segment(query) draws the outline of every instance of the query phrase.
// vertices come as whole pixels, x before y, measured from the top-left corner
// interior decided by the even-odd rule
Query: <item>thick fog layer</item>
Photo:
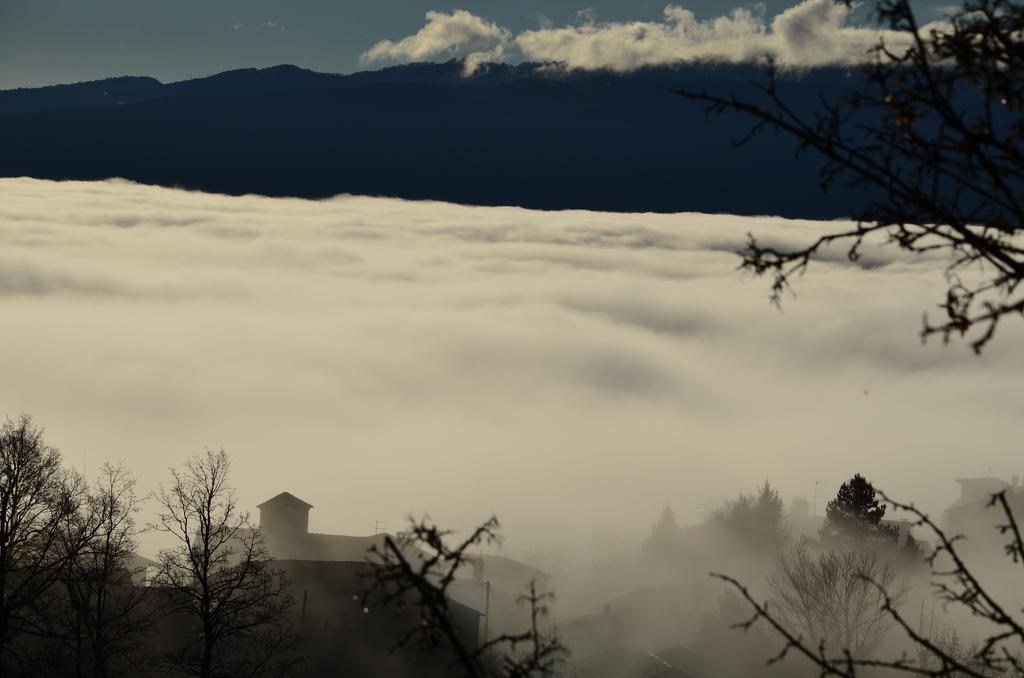
[[[819,509],[841,481],[860,471],[885,490],[941,510],[956,496],[954,477],[1020,474],[1019,423],[1024,364],[1011,350],[1023,336],[1010,322],[981,358],[962,345],[919,344],[920,315],[940,300],[944,284],[941,260],[893,258],[894,250],[869,250],[856,267],[835,251],[827,263],[816,263],[781,312],[767,302],[767,282],[738,273],[736,251],[749,231],[781,242],[803,241],[822,229],[823,224],[725,216],[556,213],[345,197],[321,202],[207,195],[121,183],[54,183],[26,180],[0,180],[0,306],[4,317],[0,413],[31,413],[72,465],[94,469],[104,460],[124,460],[146,489],[166,479],[166,469],[205,447],[224,448],[234,457],[234,482],[249,507],[285,489],[313,504],[311,530],[357,534],[400,528],[408,512],[430,512],[439,523],[463,528],[495,512],[504,524],[510,552],[551,543],[609,544],[609,538],[642,539],[668,500],[683,523],[768,478],[787,497],[812,496],[820,480]]]

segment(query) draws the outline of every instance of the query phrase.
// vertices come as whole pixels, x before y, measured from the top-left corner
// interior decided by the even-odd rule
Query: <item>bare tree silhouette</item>
[[[79,510],[86,497],[86,486],[80,477],[63,469],[59,450],[45,443],[42,429],[36,426],[29,416],[23,416],[16,421],[7,420],[0,429],[0,675],[28,675],[27,665],[33,663],[34,658],[26,656],[11,642],[21,634],[38,634],[44,630],[45,622],[38,615],[38,603],[66,571],[68,566],[95,533],[95,525],[81,525],[82,515]]]
[[[144,660],[141,655],[146,651],[147,635],[156,610],[147,603],[149,588],[140,585],[145,574],[135,562],[139,530],[135,520],[141,501],[135,490],[136,482],[123,467],[104,464],[96,484],[90,490],[81,510],[84,514],[80,525],[90,533],[79,551],[70,558],[63,580],[63,590],[57,592],[66,607],[66,615],[56,623],[66,625],[67,630],[60,634],[73,652],[75,675],[97,678],[119,675],[136,675]]]
[[[1009,603],[1001,599],[990,584],[967,565],[957,547],[963,536],[949,535],[926,514],[912,505],[894,501],[882,494],[888,505],[912,516],[914,525],[926,529],[937,542],[926,558],[932,569],[934,593],[942,604],[967,612],[988,625],[990,631],[984,639],[967,652],[960,642],[951,643],[947,633],[935,635],[925,632],[920,624],[915,626],[902,610],[900,589],[894,590],[882,572],[861,571],[859,577],[877,592],[878,611],[915,647],[916,656],[874,657],[860,653],[848,645],[838,648],[830,647],[788,620],[784,608],[777,613],[773,604],[758,599],[744,584],[729,576],[717,573],[712,575],[732,585],[753,609],[752,617],[735,626],[746,631],[760,622],[766,624],[781,637],[784,646],[768,663],[774,663],[792,653],[801,656],[820,670],[820,675],[853,678],[865,670],[887,669],[902,674],[925,676],[987,678],[993,675],[1024,676],[1024,623]],[[992,496],[989,507],[999,510],[998,532],[1008,538],[1004,552],[1015,565],[1024,565],[1024,543],[1018,521],[1004,491]]]
[[[690,90],[677,92],[688,99],[706,104],[710,114],[732,111],[751,116],[755,125],[735,143],[740,146],[766,129],[793,136],[801,151],[810,149],[824,156],[820,185],[825,189],[840,180],[875,189],[881,197],[856,214],[857,225],[830,231],[805,246],[787,249],[764,244],[751,236],[742,256],[742,268],[772,277],[771,296],[775,304],[820,251],[835,244],[845,247],[850,260],[858,260],[864,241],[880,236],[892,245],[912,253],[939,252],[949,256],[942,320],[933,325],[926,315],[921,339],[937,334],[947,341],[977,328],[970,343],[977,353],[993,338],[999,322],[1009,315],[1024,315],[1024,247],[1021,242],[1024,218],[1024,7],[1012,0],[966,0],[949,18],[944,28],[921,28],[908,0],[880,0],[875,7],[879,24],[901,38],[878,42],[872,63],[859,71],[864,83],[851,95],[822,103],[820,111],[811,118],[797,112],[779,92],[774,65],[757,101]]]
[[[457,573],[470,561],[470,549],[479,545],[489,545],[500,541],[498,520],[492,517],[465,539],[452,547],[448,542],[452,532],[440,529],[427,518],[421,520],[411,519],[410,530],[398,538],[387,535],[381,548],[374,547],[370,552],[371,582],[364,599],[379,601],[380,605],[402,608],[412,604],[419,613],[419,623],[408,630],[397,642],[398,648],[413,642],[428,650],[447,648],[454,654],[456,664],[468,678],[545,678],[557,675],[567,652],[554,634],[542,628],[541,621],[548,613],[547,604],[552,594],[538,594],[532,583],[518,601],[530,607],[530,628],[518,634],[502,634],[479,644],[465,636],[456,625],[449,602],[449,589],[456,580]]]
[[[248,513],[239,510],[235,492],[228,483],[230,461],[225,451],[207,451],[188,460],[182,469],[171,469],[172,483],[168,488],[161,487],[155,496],[160,506],[159,520],[153,527],[178,542],[160,553],[158,584],[170,590],[185,611],[199,624],[199,639],[174,658],[179,667],[201,678],[252,676],[283,676],[294,661],[295,636],[291,627],[293,601],[283,574],[275,571],[260,532],[252,527]]]
[[[887,591],[895,606],[899,608],[906,599],[907,589],[893,568],[874,549],[855,549],[829,550],[813,553],[807,543],[801,543],[779,556],[776,569],[769,580],[772,604],[788,628],[799,630],[803,637],[813,639],[834,650],[848,649],[856,656],[871,656],[894,624],[882,609],[883,591]]]
[[[771,297],[775,304],[824,249],[839,244],[855,262],[867,240],[876,238],[911,253],[942,253],[948,257],[946,289],[940,306],[945,317],[935,325],[925,316],[922,339],[938,334],[945,342],[973,331],[970,344],[979,353],[992,340],[1003,318],[1024,315],[1024,245],[1024,20],[1024,7],[1011,0],[965,0],[941,26],[921,27],[908,0],[879,0],[875,8],[879,24],[901,38],[879,41],[871,63],[854,73],[862,82],[852,95],[822,103],[818,113],[809,118],[798,113],[779,91],[774,64],[757,102],[687,90],[678,94],[707,106],[708,113],[739,112],[753,119],[753,127],[735,142],[741,146],[765,130],[787,134],[796,139],[799,151],[814,150],[824,157],[820,183],[825,190],[839,180],[874,189],[880,197],[859,212],[856,226],[829,231],[805,246],[789,249],[767,245],[751,237],[742,253],[741,268],[772,277]],[[861,578],[877,590],[880,610],[915,646],[919,657],[876,658],[859,654],[856,647],[832,648],[807,636],[770,603],[759,600],[744,584],[724,574],[713,575],[731,584],[753,608],[753,617],[737,626],[746,630],[763,621],[783,639],[783,647],[770,663],[792,654],[802,655],[825,676],[853,677],[861,670],[882,668],[913,675],[952,676],[1024,675],[1024,622],[964,561],[957,549],[958,535],[947,535],[931,518],[913,506],[887,500],[890,506],[907,512],[938,541],[928,556],[939,600],[991,624],[992,632],[971,652],[943,637],[933,637],[916,627],[901,613],[899,592],[891,591],[884,577],[862,571]],[[1020,527],[1004,492],[993,496],[991,506],[1002,511],[998,531],[1009,539],[1005,554],[1024,566]]]

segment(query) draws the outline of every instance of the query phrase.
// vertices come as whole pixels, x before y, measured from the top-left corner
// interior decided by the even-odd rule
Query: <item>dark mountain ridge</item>
[[[0,90],[0,114],[60,110],[74,110],[192,95],[228,96],[321,89],[338,89],[383,84],[414,83],[464,87],[490,86],[525,80],[572,83],[627,77],[636,80],[735,80],[748,81],[763,76],[763,69],[752,65],[711,63],[670,67],[649,67],[623,76],[610,71],[587,72],[563,71],[552,65],[529,63],[514,65],[493,63],[485,65],[472,75],[464,75],[462,61],[452,60],[445,63],[414,63],[346,75],[317,72],[291,65],[231,70],[208,76],[165,84],[154,78],[145,76],[125,76],[85,82],[41,87]],[[807,77],[811,72],[790,74],[798,78]]]
[[[632,74],[565,72],[532,64],[486,66],[471,77],[463,77],[461,62],[442,64],[417,64],[348,75],[321,74],[291,66],[231,71],[204,78],[167,84],[148,78],[122,78],[46,88],[0,92],[0,176],[30,176],[53,179],[99,179],[119,177],[146,183],[225,193],[319,198],[348,193],[550,209],[577,208],[617,211],[693,211],[831,218],[849,216],[867,197],[862,191],[840,187],[826,195],[817,190],[818,158],[794,156],[793,141],[768,134],[738,151],[731,144],[750,124],[734,115],[707,117],[701,108],[671,94],[681,86],[749,96],[765,75],[757,66],[701,64],[640,70]],[[810,112],[821,94],[832,97],[849,89],[854,79],[844,69],[823,69],[791,75],[780,84],[795,105]]]

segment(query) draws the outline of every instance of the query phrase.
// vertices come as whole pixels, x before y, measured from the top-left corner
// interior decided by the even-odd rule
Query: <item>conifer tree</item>
[[[823,541],[848,540],[861,541],[873,534],[885,534],[894,532],[881,523],[886,511],[886,506],[877,499],[875,490],[870,482],[858,473],[852,478],[841,485],[835,498],[828,502],[826,509],[826,521],[822,528],[821,535]]]
[[[652,529],[651,533],[644,543],[642,549],[644,557],[656,562],[667,563],[672,561],[677,551],[679,538],[679,528],[672,509],[670,505],[666,505],[658,521]]]

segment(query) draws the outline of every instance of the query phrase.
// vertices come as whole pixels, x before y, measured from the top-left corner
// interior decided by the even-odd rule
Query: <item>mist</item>
[[[6,315],[0,412],[31,413],[73,466],[95,468],[104,460],[123,460],[150,489],[165,479],[167,467],[206,447],[228,450],[243,504],[251,507],[285,489],[313,504],[311,530],[370,535],[378,525],[398,529],[409,514],[429,513],[441,524],[465,530],[493,513],[501,519],[512,556],[536,548],[586,549],[595,544],[635,546],[668,501],[683,524],[698,522],[702,513],[768,478],[787,497],[808,497],[861,471],[891,494],[941,509],[955,496],[954,477],[1019,473],[1015,431],[1024,366],[1009,350],[1020,340],[1020,328],[1008,324],[1001,340],[978,358],[964,346],[918,341],[921,313],[934,307],[944,262],[870,248],[856,266],[830,252],[779,311],[768,303],[766,283],[738,273],[735,253],[748,232],[783,243],[806,240],[826,224],[718,215],[632,215],[471,207],[345,196],[319,202],[209,195],[116,182],[86,183],[0,180],[0,298]]]

